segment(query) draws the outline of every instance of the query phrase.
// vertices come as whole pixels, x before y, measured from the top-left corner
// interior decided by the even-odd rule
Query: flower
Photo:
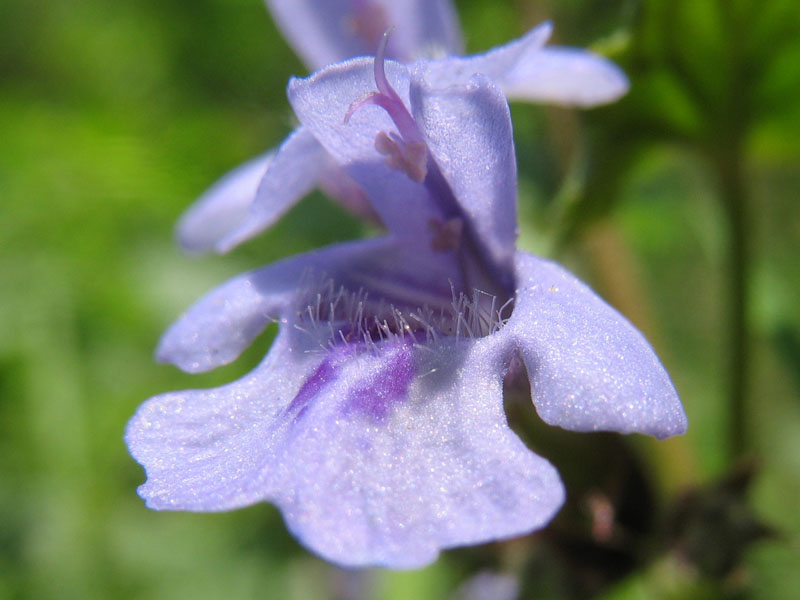
[[[239,276],[204,297],[164,334],[157,357],[194,373],[232,361],[273,320],[279,331],[264,362],[243,378],[220,388],[166,393],[144,402],[127,426],[126,441],[133,456],[146,468],[147,480],[138,490],[151,509],[219,511],[268,500],[279,507],[290,530],[307,547],[338,565],[416,568],[434,561],[441,549],[522,535],[544,526],[561,507],[565,490],[550,462],[530,451],[509,428],[503,409],[503,382],[516,358],[527,369],[535,409],[546,423],[577,431],[643,432],[661,438],[685,431],[686,417],[668,375],[641,334],[578,279],[556,264],[516,250],[516,170],[509,110],[503,93],[483,75],[444,90],[430,86],[422,68],[378,59],[353,59],[289,83],[289,98],[303,128],[364,191],[389,232],[381,238],[340,244],[288,259]]]
[[[284,35],[304,62],[313,70],[354,57],[374,54],[385,32],[394,26],[395,31],[386,48],[387,57],[407,64],[425,56],[441,56],[463,54],[463,42],[456,12],[450,0],[301,0],[267,0],[266,4]]]
[[[510,99],[587,107],[616,100],[628,90],[627,78],[613,63],[581,49],[545,46],[553,27],[546,22],[519,39],[479,55],[463,57],[460,29],[452,3],[447,0],[271,0],[267,3],[276,20],[300,56],[314,69],[358,55],[372,55],[387,27],[395,26],[386,56],[408,64],[424,75],[432,86],[466,85],[473,74],[482,73],[491,78]],[[215,184],[184,214],[178,225],[178,239],[185,250],[225,252],[265,230],[316,186],[356,214],[378,221],[364,193],[302,126],[285,141],[279,161],[275,151],[268,152],[231,171]]]

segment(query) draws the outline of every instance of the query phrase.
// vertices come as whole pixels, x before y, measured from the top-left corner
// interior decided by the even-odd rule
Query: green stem
[[[748,231],[747,193],[743,174],[742,143],[737,139],[717,152],[715,164],[720,186],[720,193],[728,223],[729,234],[728,283],[728,297],[730,304],[728,310],[729,378],[729,444],[730,460],[735,461],[749,450],[751,441],[748,436],[748,418],[747,403],[750,365],[748,276],[750,264],[750,253]]]
[[[742,12],[745,5],[717,0],[718,14],[727,36],[724,55],[728,70],[728,81],[717,111],[717,131],[715,149],[715,163],[720,185],[721,198],[728,222],[729,234],[728,294],[729,306],[728,324],[730,351],[728,382],[730,386],[729,457],[733,463],[752,450],[753,440],[750,436],[748,403],[750,378],[749,298],[748,281],[751,256],[748,229],[749,223],[747,189],[744,171],[744,150],[751,110],[750,92],[752,88],[743,42],[747,37],[749,13]]]

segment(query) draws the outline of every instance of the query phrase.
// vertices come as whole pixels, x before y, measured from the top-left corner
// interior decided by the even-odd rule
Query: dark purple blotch
[[[383,423],[397,402],[407,398],[408,388],[416,373],[413,357],[412,346],[404,344],[385,358],[385,363],[376,374],[370,377],[360,385],[350,390],[343,405],[343,412],[346,417],[358,414],[365,416],[377,423]]]
[[[338,376],[338,370],[331,357],[327,357],[323,361],[303,384],[295,397],[287,408],[285,414],[290,416],[297,420],[301,418],[308,407],[309,402],[326,386],[333,382]]]

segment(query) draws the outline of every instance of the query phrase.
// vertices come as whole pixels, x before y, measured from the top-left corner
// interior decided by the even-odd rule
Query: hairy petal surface
[[[687,426],[687,419],[670,378],[649,344],[638,330],[572,274],[556,264],[519,251],[517,257],[517,293],[513,315],[501,333],[513,337],[528,371],[533,400],[539,414],[545,422],[575,431],[615,431],[623,433],[640,432],[663,438],[684,432]]]
[[[293,257],[241,275],[217,288],[201,299],[165,332],[156,351],[157,360],[171,363],[188,372],[203,372],[233,361],[270,322],[286,319],[304,307],[297,305],[298,297],[310,294],[309,287],[319,283],[320,278],[329,278],[351,290],[362,289],[399,307],[440,306],[450,302],[451,292],[447,271],[435,270],[425,256],[419,256],[414,249],[391,238],[378,239],[341,244]]]
[[[453,56],[437,60],[419,60],[415,69],[424,75],[429,85],[439,87],[466,85],[474,74],[484,74],[500,87],[509,99],[535,101],[587,107],[616,100],[628,90],[628,83],[624,73],[610,61],[582,49],[543,47],[552,32],[551,23],[542,23],[523,37],[481,54],[464,57]]]
[[[512,274],[517,230],[516,212],[517,206],[517,175],[510,112],[504,96],[487,78],[478,76],[465,88],[432,89],[416,77],[412,79],[412,112],[442,173],[459,205],[473,237],[481,246],[489,262],[500,272]]]
[[[451,0],[267,0],[267,4],[280,28],[297,53],[313,71],[329,64],[354,57],[374,54],[382,33],[394,26],[395,31],[387,49],[389,57],[406,63],[423,55],[444,55],[462,53],[461,31]]]
[[[289,346],[277,344],[261,367],[251,376],[222,389],[158,396],[144,405],[129,425],[127,439],[135,457],[147,468],[148,481],[139,491],[152,508],[217,510],[268,499],[279,505],[290,529],[304,544],[331,561],[348,566],[380,565],[397,568],[416,568],[434,561],[440,549],[524,534],[546,524],[562,504],[564,489],[551,464],[529,451],[506,424],[502,403],[503,349],[494,338],[481,338],[421,348],[398,339],[380,344],[376,351],[360,351],[352,346],[339,346],[327,353],[308,353],[295,341]],[[197,427],[210,418],[211,428]]]
[[[221,240],[240,227],[251,218],[250,210],[260,183],[275,153],[270,151],[255,158],[234,169],[225,175],[198,199],[181,217],[177,226],[177,237],[182,247],[189,252],[207,252],[216,249]]]

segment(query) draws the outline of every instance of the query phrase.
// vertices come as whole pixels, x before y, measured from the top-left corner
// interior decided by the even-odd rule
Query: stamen
[[[405,143],[397,134],[381,131],[375,137],[375,148],[381,154],[386,156],[385,161],[389,167],[405,172],[412,180],[422,183],[427,175],[427,146],[420,142],[413,142]]]
[[[425,144],[424,139],[413,117],[405,106],[402,100],[389,82],[385,70],[385,57],[386,47],[391,30],[383,34],[374,59],[374,78],[376,83],[377,91],[368,94],[352,103],[346,112],[343,122],[347,123],[356,111],[366,105],[377,105],[385,110],[395,124],[402,139],[406,144],[415,143]]]

